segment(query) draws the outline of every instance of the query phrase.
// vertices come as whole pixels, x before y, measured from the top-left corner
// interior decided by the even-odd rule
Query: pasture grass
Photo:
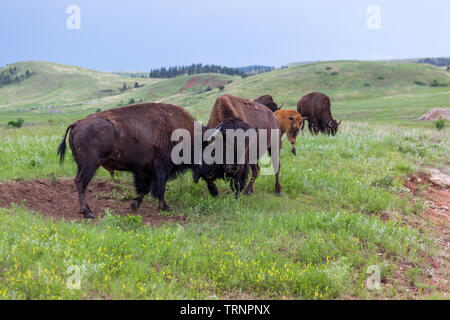
[[[448,159],[449,139],[446,130],[400,129],[395,127],[360,124],[345,124],[337,136],[311,136],[307,133],[298,137],[296,158],[291,154],[289,144],[285,140],[281,155],[282,166],[280,178],[283,186],[283,197],[274,196],[274,176],[260,176],[255,183],[255,192],[250,196],[243,196],[236,201],[225,182],[218,183],[221,194],[216,198],[210,197],[203,181],[195,185],[189,172],[169,183],[166,199],[173,210],[172,214],[185,216],[188,222],[154,227],[142,224],[138,216],[116,216],[113,211],[95,222],[56,221],[32,214],[19,204],[10,209],[0,209],[0,299],[133,299],[196,299],[241,298],[329,299],[344,298],[404,298],[406,293],[393,275],[399,264],[407,263],[412,268],[405,277],[421,284],[427,276],[419,271],[435,253],[431,234],[402,224],[402,217],[415,215],[425,208],[422,199],[412,199],[402,186],[406,175],[415,172],[422,163],[442,163]],[[0,180],[46,178],[53,173],[57,178],[75,176],[75,166],[69,150],[65,165],[59,166],[56,150],[65,128],[61,126],[44,126],[3,131],[0,143],[1,166]],[[383,283],[380,291],[367,289],[368,267],[374,265],[380,268]],[[78,270],[81,274],[80,289],[69,289]],[[128,174],[122,174],[120,179],[131,183]],[[102,169],[97,176],[108,177],[108,173]],[[148,196],[145,201],[157,202]]]

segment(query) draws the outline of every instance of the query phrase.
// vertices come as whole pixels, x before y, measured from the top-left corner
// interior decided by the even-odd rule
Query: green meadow
[[[0,299],[272,299],[401,299],[448,298],[448,288],[431,281],[427,271],[443,253],[435,241],[441,235],[422,217],[428,206],[421,195],[413,195],[404,186],[407,177],[430,165],[448,172],[450,143],[447,120],[442,130],[437,129],[434,122],[417,122],[417,118],[433,107],[450,108],[450,73],[445,70],[425,65],[403,63],[342,61],[295,66],[242,79],[221,75],[193,75],[170,79],[149,79],[131,78],[74,67],[38,62],[19,63],[16,68],[31,69],[37,73],[21,83],[0,87],[0,183],[41,179],[74,179],[76,168],[70,151],[64,165],[60,166],[55,152],[68,124],[96,111],[126,105],[132,97],[135,101],[162,101],[183,106],[199,120],[206,121],[216,98],[226,93],[253,99],[262,94],[271,94],[277,102],[293,109],[302,95],[312,91],[323,91],[331,96],[333,116],[344,121],[337,136],[300,134],[297,140],[297,156],[291,155],[289,144],[285,138],[282,151],[280,179],[284,194],[278,198],[274,193],[274,175],[258,176],[253,194],[235,200],[226,182],[218,182],[220,194],[217,198],[210,197],[204,182],[194,184],[191,173],[187,172],[169,183],[165,199],[174,211],[160,215],[184,216],[185,222],[151,226],[142,222],[139,215],[119,215],[110,210],[94,221],[67,221],[48,218],[45,212],[32,212],[24,201],[0,210]],[[133,193],[130,174],[120,172],[114,181]],[[368,281],[374,268],[380,272],[380,289],[371,288]],[[7,123],[20,117],[25,120],[22,128],[8,128]],[[119,92],[125,81],[131,87],[137,82],[145,86]],[[95,179],[109,179],[109,173],[100,168]],[[225,88],[204,89],[225,82]],[[156,201],[149,196],[144,200],[156,205]],[[432,86],[435,80],[442,86]]]

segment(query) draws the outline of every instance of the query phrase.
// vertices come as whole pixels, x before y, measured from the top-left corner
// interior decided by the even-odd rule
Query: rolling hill
[[[32,61],[12,64],[0,69],[0,74],[12,66],[16,67],[21,73],[31,69],[32,75],[21,82],[0,86],[0,116],[2,120],[16,119],[20,116],[28,122],[36,122],[52,119],[75,119],[99,109],[111,108],[127,104],[131,101],[162,101],[179,105],[185,107],[200,120],[206,120],[217,96],[227,93],[252,99],[264,94],[271,94],[279,104],[284,103],[286,107],[295,108],[297,102],[304,94],[314,91],[321,91],[331,96],[333,104],[333,113],[341,119],[347,120],[389,122],[394,120],[404,123],[409,123],[432,108],[450,107],[450,72],[430,65],[381,61],[346,61],[324,62],[301,65],[252,76],[244,79],[220,74],[199,74],[168,79],[149,79],[133,78],[71,66],[45,62]],[[125,82],[129,90],[124,91],[120,90]],[[134,88],[135,82],[139,82],[139,87]],[[220,91],[219,86],[226,87]]]

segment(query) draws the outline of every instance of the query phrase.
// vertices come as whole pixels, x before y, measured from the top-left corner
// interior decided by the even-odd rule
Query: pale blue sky
[[[450,56],[450,1],[446,0],[368,0],[312,1],[290,0],[184,0],[108,0],[1,0],[0,5],[0,65],[25,60],[43,60],[81,66],[106,71],[131,70],[146,70],[161,66],[184,65],[194,63],[212,63],[233,67],[257,64],[278,66],[297,61],[356,59],[381,59],[438,56]],[[72,4],[81,7],[81,30],[67,30],[67,7]],[[370,5],[378,5],[381,11],[381,30],[368,30],[366,23],[369,16],[366,11]]]

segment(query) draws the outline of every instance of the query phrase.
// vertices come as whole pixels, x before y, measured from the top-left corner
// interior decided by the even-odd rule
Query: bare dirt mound
[[[10,207],[11,203],[20,204],[24,203],[27,208],[33,211],[38,212],[45,216],[53,217],[70,221],[75,220],[84,220],[83,216],[78,213],[78,197],[75,186],[72,179],[57,179],[53,180],[44,180],[20,181],[0,184],[0,207]],[[157,208],[150,203],[147,199],[142,202],[141,206],[137,212],[133,212],[129,207],[130,201],[125,193],[126,187],[122,186],[120,182],[103,180],[94,180],[89,184],[87,193],[87,200],[96,217],[101,217],[105,215],[105,209],[109,209],[116,214],[124,215],[128,214],[142,216],[142,222],[154,225],[159,225],[166,222],[181,222],[185,221],[185,217],[173,215],[165,216],[160,215]]]
[[[450,109],[442,108],[434,108],[430,110],[425,114],[425,115],[417,119],[420,121],[425,121],[438,120],[441,118],[446,120],[450,120]]]

